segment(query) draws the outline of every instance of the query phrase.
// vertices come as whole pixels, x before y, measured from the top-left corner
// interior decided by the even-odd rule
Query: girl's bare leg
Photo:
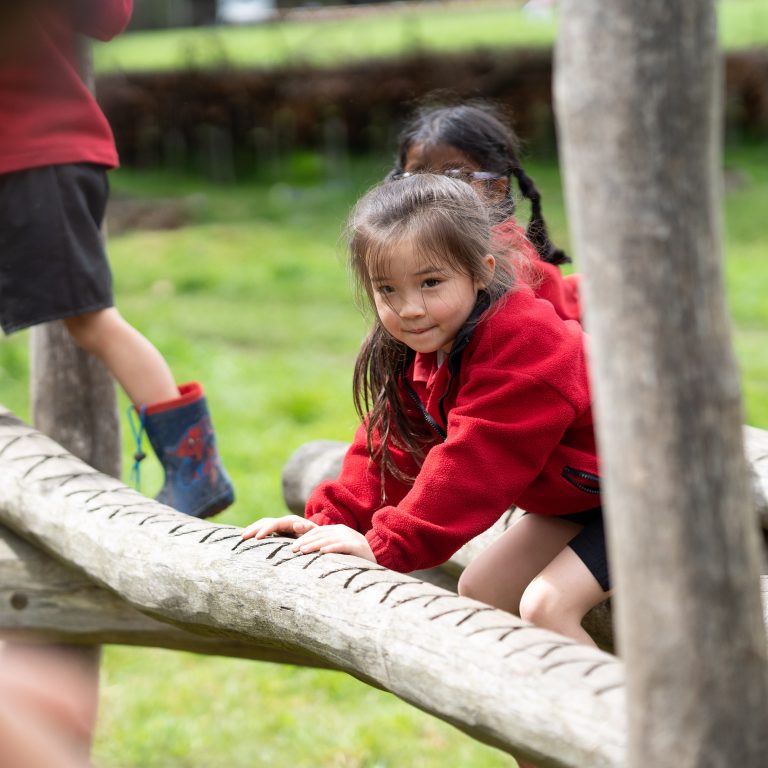
[[[609,597],[611,593],[606,593],[581,559],[572,549],[565,547],[532,581],[523,594],[520,604],[520,614],[522,618],[544,628],[552,630],[582,643],[595,646],[594,642],[580,623],[588,611]]]
[[[159,351],[141,334],[123,319],[115,307],[64,319],[64,323],[76,343],[85,350],[97,356],[106,366],[134,404],[140,406],[175,399],[179,394],[172,372]]]
[[[458,588],[461,594],[515,614],[520,615],[520,601],[525,590],[534,579],[567,545],[570,540],[582,530],[582,526],[559,518],[528,514],[522,517],[498,539],[471,562],[460,578]]]

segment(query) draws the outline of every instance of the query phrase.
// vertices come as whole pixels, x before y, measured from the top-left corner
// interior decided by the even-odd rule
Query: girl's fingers
[[[262,519],[253,523],[244,530],[241,535],[242,539],[254,538],[259,539],[263,538],[271,532],[275,522],[272,518],[267,519]]]
[[[348,541],[338,541],[323,545],[318,549],[323,553],[354,554],[357,552],[353,543]]]
[[[294,526],[300,522],[307,523],[309,522],[295,516],[288,516],[281,518],[263,518],[256,521],[243,530],[241,537],[244,539],[253,538],[262,539],[273,533],[291,533],[295,531]]]
[[[270,518],[260,530],[257,536],[260,539],[272,534],[277,533],[291,532],[291,522],[285,518]]]
[[[292,548],[292,551],[306,553],[317,551],[326,542],[321,539],[310,539],[306,540],[302,538],[295,543]]]
[[[256,536],[260,530],[262,525],[262,521],[258,521],[251,524],[244,529],[241,533],[241,539],[247,539],[252,538]]]
[[[303,546],[316,543],[317,541],[325,539],[330,535],[327,526],[313,526],[312,528],[302,534],[297,540],[293,548],[296,551]]]
[[[294,522],[292,527],[295,534],[300,535],[304,534],[319,526],[307,520],[302,519]]]
[[[323,526],[316,526],[301,534],[297,540],[297,544],[306,541],[323,534]]]
[[[340,530],[335,526],[316,526],[310,531],[299,538],[292,548],[293,551],[310,552],[333,545],[354,546],[354,541],[350,534],[350,530]]]
[[[300,537],[291,548],[293,552],[299,552],[303,554],[308,554],[313,552],[347,554],[356,556],[377,563],[376,559],[364,535],[344,525],[330,525],[328,526],[317,526],[312,530]]]

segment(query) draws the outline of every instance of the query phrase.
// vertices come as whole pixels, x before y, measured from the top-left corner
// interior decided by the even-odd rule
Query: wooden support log
[[[5,526],[0,525],[0,639],[30,642],[45,640],[56,643],[84,645],[97,644],[116,644],[163,648],[189,652],[315,667],[334,668],[322,659],[216,636],[201,635],[174,627],[145,615],[114,593],[96,584],[93,580],[71,567],[61,563],[20,538]],[[613,647],[610,607],[606,603],[603,609],[594,609],[585,623],[586,628],[604,649]],[[412,574],[451,591],[456,591],[456,580],[444,572],[434,570]],[[768,576],[761,576],[761,586],[764,620],[768,628]]]
[[[451,723],[480,740],[552,768],[619,768],[626,752],[622,662],[610,655],[525,623],[515,617],[418,580],[350,556],[293,554],[286,538],[241,542],[239,529],[185,517],[89,467],[6,411],[0,413],[0,520],[27,539],[87,574],[143,613],[180,628],[317,657],[365,681],[370,682]]]
[[[58,321],[33,328],[30,334],[30,358],[31,366],[30,385],[34,425],[57,441],[75,455],[105,473],[119,478],[121,472],[121,450],[120,429],[114,381],[101,362],[75,345],[62,322]]]
[[[196,634],[154,619],[142,613],[116,594],[100,586],[81,572],[52,558],[22,539],[5,526],[0,525],[0,640],[34,643],[42,641],[79,646],[114,644],[154,647],[197,653],[326,668],[331,668],[328,663],[316,657],[221,636]]]

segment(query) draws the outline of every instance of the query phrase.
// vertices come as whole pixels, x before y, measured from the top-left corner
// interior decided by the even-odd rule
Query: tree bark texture
[[[624,765],[623,666],[615,657],[530,625],[506,613],[360,559],[341,555],[301,555],[290,552],[291,540],[279,537],[243,542],[238,528],[192,519],[147,498],[69,455],[60,446],[4,411],[0,417],[0,520],[30,541],[84,573],[146,615],[191,632],[228,638],[313,657],[387,690],[458,727],[478,739],[537,762],[541,767],[616,767]]]
[[[627,666],[629,733],[628,767],[764,766],[768,747],[768,682],[765,634],[758,591],[759,553],[756,517],[742,443],[739,377],[732,353],[720,262],[720,67],[713,0],[614,0],[563,0],[556,53],[555,96],[572,239],[584,279],[584,296],[613,575],[619,647]]]
[[[130,605],[123,599],[74,568],[56,560],[22,539],[5,526],[0,525],[0,640],[27,643],[47,642],[81,647],[85,651],[92,645],[115,644],[161,648],[196,653],[253,659],[262,661],[328,668],[328,664],[319,658],[223,636],[197,634],[151,618]]]
[[[120,426],[114,381],[101,361],[74,345],[62,321],[58,321],[35,327],[31,331],[31,396],[33,420],[35,426],[82,460],[105,473],[118,478],[121,473]]]
[[[293,654],[217,636],[201,636],[152,619],[129,605],[117,595],[97,585],[93,580],[71,567],[56,561],[0,524],[0,639],[33,642],[48,640],[54,643],[135,645],[316,667],[330,667],[316,657]],[[588,613],[583,624],[601,648],[610,652],[613,648],[612,617],[608,602]],[[414,572],[413,576],[456,593],[456,579],[440,569]],[[768,576],[762,575],[760,580],[764,622],[768,628]],[[460,575],[461,569],[455,561],[451,566]]]

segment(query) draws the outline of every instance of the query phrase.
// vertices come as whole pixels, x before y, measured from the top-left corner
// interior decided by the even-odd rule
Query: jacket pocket
[[[598,475],[566,466],[562,472],[562,477],[568,482],[578,489],[584,492],[596,495],[600,494],[600,479]]]

